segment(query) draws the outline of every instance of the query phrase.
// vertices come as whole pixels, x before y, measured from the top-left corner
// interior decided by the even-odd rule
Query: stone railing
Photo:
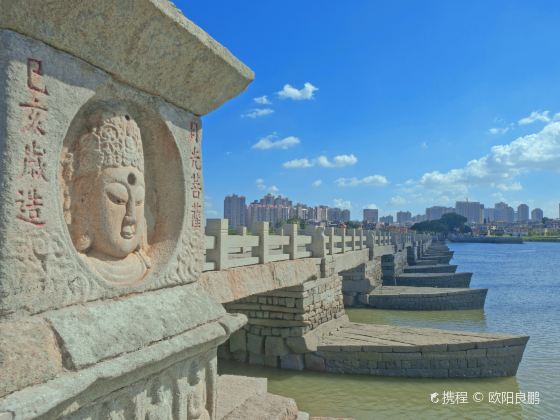
[[[409,233],[402,234],[378,230],[353,229],[309,226],[303,231],[299,229],[297,224],[287,224],[273,234],[270,233],[269,222],[259,222],[254,225],[250,232],[244,227],[238,227],[235,235],[229,233],[228,219],[208,219],[205,231],[205,260],[204,271],[210,271],[285,260],[292,260],[311,257],[320,258],[368,248],[372,251],[375,247],[392,246],[398,251],[419,241],[429,239],[428,235]]]

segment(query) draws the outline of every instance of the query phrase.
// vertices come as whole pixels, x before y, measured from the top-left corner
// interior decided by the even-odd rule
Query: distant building
[[[539,208],[536,208],[531,211],[531,221],[537,222],[541,222],[544,216],[543,211],[543,210]]]
[[[494,209],[494,221],[499,222],[513,223],[515,218],[514,216],[515,210],[506,203],[501,202],[495,204]]]
[[[378,222],[378,218],[379,210],[377,209],[364,209],[363,212],[363,220],[367,223],[376,223]]]
[[[484,208],[483,211],[483,219],[488,223],[495,221],[495,209],[493,208]]]
[[[387,215],[389,216],[384,216],[379,219],[379,222],[385,224],[392,224],[394,223],[394,219],[392,215]]]
[[[350,210],[348,209],[343,209],[341,213],[341,222],[346,223],[350,221]]]
[[[342,210],[339,208],[328,208],[327,213],[327,221],[331,222],[335,222],[337,223],[341,222],[342,216]]]
[[[529,221],[529,207],[525,204],[520,204],[517,209],[517,221],[521,223],[525,223]]]
[[[484,206],[480,202],[458,201],[455,206],[455,212],[460,215],[466,217],[469,223],[483,223],[483,212]]]
[[[246,221],[249,228],[253,226],[256,222],[267,221],[273,226],[275,226],[281,222],[289,219],[292,212],[292,202],[287,197],[275,196],[271,194],[266,194],[261,200],[252,202],[247,208],[247,212]]]
[[[455,209],[451,207],[437,206],[432,206],[434,207],[426,208],[426,220],[430,221],[433,220],[438,220],[445,214],[450,213],[454,213]]]
[[[234,195],[229,195],[224,198],[224,218],[229,220],[229,227],[245,226],[246,220],[246,215],[247,209],[246,204],[246,200],[245,196],[240,196],[233,194]]]
[[[328,220],[328,211],[329,207],[320,205],[321,206],[316,206],[314,209],[314,219],[319,222],[329,221]]]
[[[403,224],[410,223],[412,218],[412,216],[411,212],[407,211],[400,211],[396,213],[396,220],[398,224]]]

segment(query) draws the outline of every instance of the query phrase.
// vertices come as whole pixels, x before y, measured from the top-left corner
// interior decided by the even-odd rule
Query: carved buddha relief
[[[136,122],[124,111],[105,111],[94,114],[90,119],[91,130],[77,139],[64,157],[62,174],[66,185],[64,193],[64,214],[74,246],[89,267],[106,280],[118,284],[128,284],[142,279],[147,273],[151,265],[148,255],[147,226],[144,211],[146,188],[144,177],[144,158],[141,132]]]

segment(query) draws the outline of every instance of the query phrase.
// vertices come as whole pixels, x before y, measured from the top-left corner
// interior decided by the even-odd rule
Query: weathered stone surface
[[[284,369],[295,370],[303,370],[305,366],[304,361],[303,355],[293,354],[290,354],[280,357],[280,367]]]
[[[263,354],[264,352],[264,337],[256,335],[250,333],[248,334],[247,335],[247,349],[250,353],[257,354]]]
[[[320,274],[319,269],[320,259],[314,258],[274,262],[264,264],[234,268],[218,271],[206,272],[201,275],[199,282],[210,294],[222,303],[231,302],[250,296],[304,283],[309,280],[317,278]]]
[[[323,358],[311,353],[307,353],[309,354],[305,354],[304,359],[305,363],[305,367],[307,370],[320,371],[324,371],[326,370],[325,361]]]
[[[216,418],[221,419],[243,404],[248,399],[256,395],[265,395],[267,392],[267,379],[232,375],[221,375],[218,377],[217,408]]]
[[[296,420],[298,416],[298,410],[295,401],[292,399],[268,393],[262,396],[260,395],[251,397],[243,404],[224,417],[224,420],[245,420],[249,419],[262,420]]]
[[[8,321],[0,322],[0,397],[17,390],[36,384],[48,381],[62,372],[62,357],[54,334],[46,322],[39,319],[28,319],[30,320]]]
[[[268,336],[265,341],[265,354],[268,356],[284,356],[288,354],[290,349],[286,346],[284,339],[280,337],[276,337]]]
[[[164,0],[135,0],[129,7],[107,0],[85,3],[79,0],[64,0],[45,3],[40,0],[0,0],[0,28],[11,29],[44,42],[60,50],[68,52],[134,86],[177,105],[198,115],[204,115],[243,91],[254,77],[253,72],[239,61],[226,49],[184,16],[171,2]]]
[[[4,240],[0,241],[0,287],[3,291],[0,301],[0,313],[18,317],[99,299],[105,299],[194,282],[202,269],[203,247],[201,227],[193,227],[192,213],[185,211],[196,203],[192,196],[190,179],[199,175],[192,165],[185,165],[200,147],[200,120],[195,116],[164,101],[116,81],[108,74],[74,57],[12,31],[0,29],[0,74],[11,75],[0,80],[0,89],[6,93],[0,106],[0,120],[4,129],[0,148],[5,158],[0,168],[0,177],[4,183],[0,191],[1,209],[0,217]],[[113,187],[119,188],[122,196],[115,205],[110,199],[88,201],[78,212],[75,198],[88,189],[77,187],[81,183],[90,183],[89,170],[77,171],[68,154],[78,146],[81,138],[94,130],[110,131],[109,126],[122,131],[126,127],[135,132],[135,152],[103,154],[103,158],[119,163],[110,168],[103,164],[103,171],[130,169]],[[129,203],[129,174],[138,187],[145,180],[144,200],[135,199],[145,211],[136,213],[136,223],[129,215],[122,231],[128,238],[118,236],[124,221],[125,203]],[[97,167],[100,156],[77,153],[75,163],[84,160]],[[41,163],[37,168],[26,165],[26,153],[41,155]],[[109,150],[123,143],[124,136],[116,136],[103,140]],[[115,250],[123,253],[104,270],[103,257],[116,255]],[[135,275],[130,276],[128,263],[121,267],[119,259],[132,258]],[[118,114],[119,123],[101,116],[108,109]],[[119,208],[102,220],[102,208],[108,210],[111,204]],[[75,225],[79,220],[85,228],[71,240]],[[90,182],[93,197],[100,193],[101,185]],[[92,267],[93,251],[99,252],[98,264]],[[112,234],[121,244],[109,249]],[[108,221],[115,221],[112,229],[104,229]],[[121,276],[125,282],[113,281]],[[174,198],[162,201],[158,197]],[[101,125],[99,119],[109,122]]]
[[[120,354],[138,350],[155,342],[176,335],[212,320],[217,320],[225,314],[225,310],[209,297],[205,292],[195,285],[160,290],[151,293],[134,296],[124,300],[96,302],[88,305],[71,307],[44,315],[60,337],[69,360],[64,361],[68,368],[81,368]]]
[[[242,329],[232,334],[229,341],[229,350],[232,352],[236,352],[240,351],[244,352],[247,351],[247,343],[246,330]]]

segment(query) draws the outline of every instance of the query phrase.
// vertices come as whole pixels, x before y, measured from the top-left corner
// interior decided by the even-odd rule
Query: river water
[[[353,322],[436,328],[467,331],[500,332],[531,335],[516,377],[502,378],[442,380],[433,379],[389,378],[290,371],[220,362],[222,372],[269,378],[269,392],[295,398],[300,409],[316,416],[345,416],[357,419],[419,419],[446,418],[493,419],[497,418],[560,419],[560,243],[527,243],[520,245],[472,244],[449,244],[455,252],[452,263],[459,265],[458,271],[470,271],[474,273],[470,287],[489,288],[484,310],[452,311],[397,311],[362,309],[346,310]],[[538,404],[492,403],[488,401],[490,393],[514,392],[533,398],[538,391]],[[469,403],[453,404],[442,404],[445,391],[456,393],[467,393]],[[429,396],[438,392],[438,403],[432,403]],[[479,399],[482,394],[483,402],[473,402],[475,392]]]

